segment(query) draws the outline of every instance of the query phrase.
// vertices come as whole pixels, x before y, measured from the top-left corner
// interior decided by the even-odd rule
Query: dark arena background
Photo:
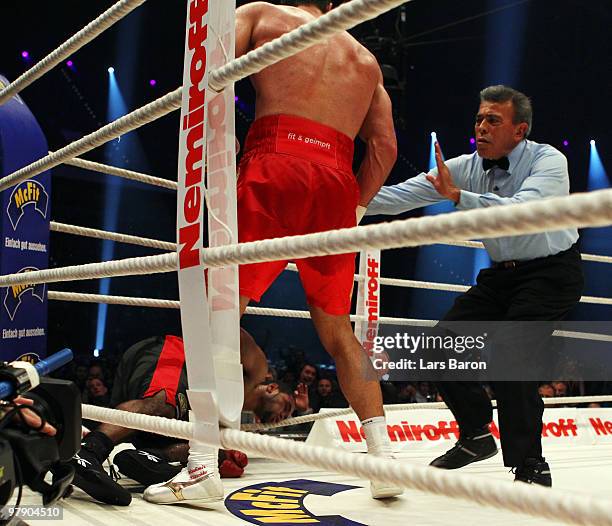
[[[447,158],[473,151],[473,124],[480,89],[491,84],[506,83],[530,95],[534,106],[533,140],[553,145],[568,157],[573,193],[609,186],[610,116],[611,75],[610,71],[612,12],[609,0],[522,0],[414,1],[352,29],[351,33],[377,56],[394,106],[399,158],[386,184],[397,183],[430,167],[431,132],[435,132]],[[181,85],[186,2],[149,1],[21,93],[41,126],[53,151]],[[170,241],[175,239],[176,197],[173,192],[63,165],[53,169],[51,218],[56,221]],[[111,365],[124,350],[138,340],[158,334],[180,334],[179,311],[51,301],[49,305],[48,353],[68,346],[84,364],[95,356]],[[24,0],[0,2],[3,43],[0,47],[0,71],[12,81],[114,2],[64,0],[57,2]],[[83,156],[88,159],[176,180],[179,116],[178,111]],[[383,255],[382,274],[388,277],[471,284],[478,269],[487,264],[478,250],[439,246],[388,251]],[[278,367],[303,357],[324,367],[331,364],[308,321],[246,316],[243,322]],[[160,253],[149,249],[51,233],[50,266],[55,267]],[[170,299],[179,298],[175,273],[54,284],[51,289]],[[384,290],[381,315],[436,319],[449,308],[455,293],[396,288]],[[286,272],[266,295],[261,305],[285,308],[306,308],[296,274]],[[247,79],[236,85],[236,131],[242,143],[254,114],[254,92]],[[609,266],[586,262],[586,295],[612,297]],[[582,231],[581,251],[612,256],[612,228]],[[611,307],[582,304],[571,313],[574,320],[610,320]],[[440,207],[413,212],[414,216],[440,212]],[[366,218],[367,225],[383,218]]]

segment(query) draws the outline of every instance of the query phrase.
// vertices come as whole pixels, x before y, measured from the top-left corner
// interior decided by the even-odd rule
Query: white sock
[[[186,472],[187,480],[191,480],[207,476],[218,476],[218,449],[194,440],[189,441],[190,448]],[[185,474],[185,469],[178,475]]]
[[[386,418],[382,416],[367,419],[361,422],[365,436],[368,450],[368,453],[378,456],[387,457],[392,456],[392,448],[387,429]]]
[[[180,473],[175,476],[173,480],[176,482],[184,482],[204,477],[215,476],[219,476],[218,465],[218,455],[219,449],[192,439],[189,442],[189,453],[187,465],[187,469],[183,469]],[[195,416],[193,411],[189,411],[189,418],[191,422],[195,421]]]

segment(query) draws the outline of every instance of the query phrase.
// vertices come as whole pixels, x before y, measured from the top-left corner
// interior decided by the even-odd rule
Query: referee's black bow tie
[[[507,157],[501,157],[503,158],[493,160],[489,159],[483,159],[483,167],[484,171],[487,171],[495,166],[507,171],[509,167],[509,161]]]

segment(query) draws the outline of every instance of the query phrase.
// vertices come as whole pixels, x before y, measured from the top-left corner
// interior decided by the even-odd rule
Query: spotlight
[[[598,151],[595,138],[590,140],[589,156],[588,179],[587,190],[590,191],[602,189],[606,188],[610,188],[610,182]],[[610,235],[608,232],[606,235]]]
[[[155,79],[151,79],[149,82],[149,85],[153,87],[155,86],[157,82],[156,81]]]
[[[566,139],[564,140],[563,141],[563,146],[567,147],[569,145],[569,141]]]
[[[474,137],[471,137],[469,141],[472,145],[476,143],[476,141]]]
[[[21,52],[21,54],[22,58],[27,59],[29,58],[29,52],[25,50]]]
[[[114,67],[109,67],[107,71],[108,71],[109,74],[113,74],[115,70],[114,71]]]
[[[67,67],[72,68],[73,66],[74,65],[72,60],[68,60],[66,63],[66,65]]]
[[[239,101],[239,97],[237,96],[235,96],[235,102],[238,102]]]
[[[436,151],[435,147],[438,141],[437,140],[437,135],[435,131],[430,132],[431,138],[430,145],[429,166],[430,170],[436,167],[437,163],[436,162]]]
[[[93,356],[97,358],[98,358],[100,354],[100,350],[98,349],[94,349],[93,352]]]

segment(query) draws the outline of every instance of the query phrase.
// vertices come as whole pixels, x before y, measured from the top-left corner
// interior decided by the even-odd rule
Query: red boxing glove
[[[248,465],[248,459],[247,455],[239,451],[233,450],[220,450],[219,467],[219,471],[222,478],[240,478],[244,472],[244,468]]]

